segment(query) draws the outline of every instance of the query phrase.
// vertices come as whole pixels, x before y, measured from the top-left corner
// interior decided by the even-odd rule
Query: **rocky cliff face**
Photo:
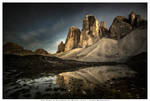
[[[75,27],[71,27],[69,30],[65,45],[65,47],[64,51],[68,51],[73,49],[76,48],[85,48],[90,46],[97,42],[102,38],[104,38],[102,37],[114,39],[116,40],[121,39],[131,32],[138,28],[143,28],[143,29],[147,28],[147,23],[140,15],[136,15],[136,14],[132,12],[129,14],[129,18],[127,18],[123,16],[116,16],[113,21],[113,22],[110,27],[109,30],[107,29],[106,24],[104,21],[101,21],[99,25],[97,18],[95,16],[91,15],[84,16],[86,17],[84,18],[83,23],[82,29],[81,33],[79,29]],[[63,51],[63,48],[62,49],[61,51],[57,51],[59,52]],[[63,47],[63,45],[61,46]]]
[[[120,39],[127,35],[129,33],[137,28],[141,27],[146,28],[147,24],[146,26],[146,21],[139,15],[137,15],[133,12],[132,11],[129,15],[129,18],[127,18],[123,16],[118,16],[114,18],[116,19],[114,19],[112,24],[109,29],[109,31],[111,34],[110,33],[110,38],[116,39]]]
[[[133,25],[129,24],[129,21],[126,17],[122,16],[119,16],[115,17],[115,19],[113,21],[112,25],[111,25],[109,30],[111,34],[110,35],[111,38],[115,39],[119,39],[123,37],[128,33],[131,32],[132,28],[132,26]]]
[[[85,16],[85,17],[83,21],[83,27],[81,32],[80,29],[76,28],[77,27],[72,26],[69,30],[65,44],[64,52],[65,51],[67,51],[71,50],[75,48],[84,48],[91,45],[99,40],[102,36],[102,35],[98,21],[96,17],[92,15],[89,15]],[[107,31],[105,24],[103,22],[102,28],[101,28],[103,32],[104,33],[108,32]],[[58,49],[57,53],[61,52],[64,50],[62,49],[61,51]],[[63,47],[63,45],[59,46],[61,47],[61,46]]]
[[[100,24],[100,32],[101,32],[103,37],[109,37],[110,34],[108,28],[107,30],[106,23],[103,21],[101,21]]]
[[[144,21],[144,19],[139,15],[137,15],[133,12],[132,11],[129,15],[129,23],[132,25],[133,29],[146,25],[146,21]]]
[[[80,42],[79,47],[83,47],[83,48],[91,45],[101,38],[102,36],[99,29],[99,25],[98,21],[96,17],[92,15],[89,15],[85,16],[85,17],[83,21],[83,27],[80,38]]]
[[[129,15],[129,22],[133,27],[135,24],[136,14],[133,12],[132,11]]]
[[[81,32],[80,29],[76,28],[78,27],[72,26],[69,30],[65,44],[65,48],[64,51],[68,51],[72,49],[77,48],[80,41],[80,36]]]
[[[58,46],[58,48],[57,53],[64,52],[65,46],[65,45],[62,40]]]

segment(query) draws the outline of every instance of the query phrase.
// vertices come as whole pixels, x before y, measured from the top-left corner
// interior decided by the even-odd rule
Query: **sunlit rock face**
[[[133,56],[139,54],[143,52],[147,52],[147,29],[145,28],[136,28],[136,29],[127,34],[126,36],[119,40],[116,40],[108,38],[103,38],[97,42],[90,46],[86,48],[80,48],[72,50],[71,50],[67,53],[62,54],[60,57],[60,58],[69,59],[74,59],[80,61],[98,62],[114,62],[118,61],[121,62],[125,61],[125,59],[131,56]]]
[[[100,22],[100,26],[98,23],[98,21],[95,16],[89,15],[86,16],[83,21],[83,28],[81,32],[80,39],[80,43],[79,41],[78,47],[74,48],[70,48],[69,51],[65,52],[58,56],[61,58],[68,59],[74,59],[79,61],[98,62],[117,62],[115,61],[121,62],[125,62],[128,57],[133,56],[139,54],[143,52],[146,52],[147,48],[147,21],[141,18],[141,16],[131,12],[129,16],[129,18],[127,18],[123,16],[119,16],[115,17],[112,24],[108,30],[106,26],[106,23],[103,21]]]
[[[129,21],[132,26],[136,25],[135,24],[136,14],[133,12],[132,11],[129,15]]]
[[[119,66],[105,66],[91,67],[71,72],[66,72],[58,74],[56,78],[56,83],[59,84],[60,87],[65,87],[69,92],[74,93],[89,93],[85,91],[93,91],[95,87],[99,86],[103,84],[105,84],[105,82],[110,81],[114,79],[122,78],[127,77],[134,77],[136,73],[136,72],[131,70],[125,66],[121,66],[117,65]]]
[[[62,40],[58,46],[58,48],[57,53],[64,52],[65,46],[65,45]]]
[[[107,28],[106,23],[103,21],[101,21],[100,24],[100,32],[101,32],[103,37],[109,37],[110,34],[108,29]]]
[[[80,29],[76,28],[78,27],[72,26],[69,30],[65,44],[65,48],[64,51],[68,51],[72,49],[77,48],[80,40],[80,33],[81,35]]]
[[[126,36],[126,33],[127,35],[130,31],[131,33],[132,27],[130,23],[129,25],[129,20],[123,16],[119,16],[115,17],[115,19],[113,21],[112,25],[111,25],[109,30],[111,34],[110,35],[111,38],[117,39],[124,38],[122,37]]]
[[[96,17],[92,15],[89,15],[85,16],[85,17],[83,21],[83,27],[80,38],[80,42],[79,47],[83,47],[84,48],[91,45],[101,38],[102,36],[99,29],[99,25],[98,21]]]

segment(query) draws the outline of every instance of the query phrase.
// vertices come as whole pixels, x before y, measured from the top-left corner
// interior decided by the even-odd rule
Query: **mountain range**
[[[116,16],[113,21],[109,29],[106,27],[106,23],[103,21],[99,22],[96,17],[92,15],[88,15],[84,17],[83,23],[83,27],[81,31],[80,30],[80,29],[74,26],[73,26],[69,29],[67,37],[65,43],[61,42],[58,46],[58,50],[56,56],[66,59],[73,59],[81,61],[93,61],[100,62],[121,61],[125,61],[127,57],[136,55],[140,53],[148,51],[147,50],[147,25],[146,20],[144,20],[141,16],[131,12],[127,18],[123,16]]]

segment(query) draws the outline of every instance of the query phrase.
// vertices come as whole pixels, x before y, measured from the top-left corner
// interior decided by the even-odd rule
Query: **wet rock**
[[[35,97],[36,98],[42,98],[42,93],[40,92],[36,92]]]
[[[24,94],[23,96],[27,98],[30,98],[31,96],[31,94]]]

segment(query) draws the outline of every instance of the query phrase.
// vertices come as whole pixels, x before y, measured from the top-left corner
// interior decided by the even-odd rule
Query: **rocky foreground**
[[[132,57],[125,63],[119,63],[111,62],[107,63],[103,62],[82,62],[71,60],[65,60],[54,57],[38,55],[23,56],[11,55],[4,55],[4,59],[3,80],[4,90],[3,88],[4,93],[3,97],[6,98],[44,98],[108,98],[106,99],[115,98],[147,98],[147,60],[147,53],[142,53],[142,54]]]

